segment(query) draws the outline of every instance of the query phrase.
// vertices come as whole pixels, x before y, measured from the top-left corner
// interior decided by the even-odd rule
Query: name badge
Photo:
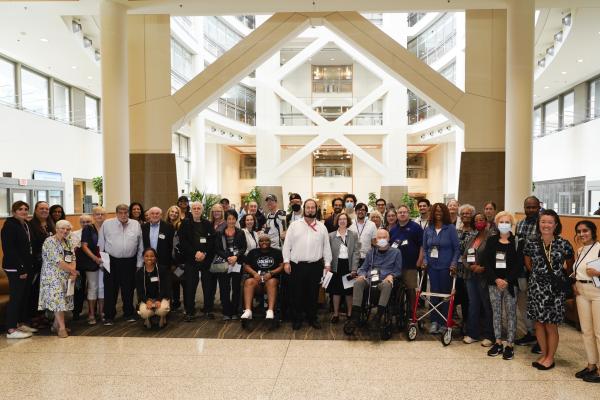
[[[474,263],[476,262],[476,258],[475,255],[469,255],[471,254],[467,255],[467,262],[470,263]]]
[[[72,255],[68,254],[64,256],[64,261],[67,263],[71,263],[72,261]]]
[[[467,251],[468,254],[475,254],[475,249],[473,248],[469,248]]]
[[[504,261],[497,260],[496,263],[496,269],[506,269],[506,262]]]
[[[401,244],[401,246],[405,246],[408,245],[408,241],[406,240],[404,240]]]
[[[207,243],[207,239],[205,237],[201,237],[199,240],[199,242],[203,244]]]
[[[437,247],[433,247],[430,251],[430,257],[433,258],[437,259],[439,257],[439,253]]]
[[[398,242],[396,240],[391,246],[392,248],[396,248],[396,250],[399,246]]]
[[[496,255],[496,260],[505,260],[505,253],[499,252],[497,252]]]
[[[165,235],[163,234],[159,234],[158,237],[160,239],[165,239]]]
[[[154,276],[155,277],[151,277],[150,279],[150,282],[158,282],[159,278]]]

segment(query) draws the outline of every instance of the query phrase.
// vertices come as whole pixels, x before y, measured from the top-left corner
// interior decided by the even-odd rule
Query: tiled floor
[[[423,340],[408,343],[405,339],[377,343],[366,341],[288,339],[284,340],[72,336],[66,339],[45,336],[19,341],[0,340],[0,391],[3,399],[216,399],[410,399],[569,399],[600,400],[600,386],[581,382],[572,375],[585,364],[581,338],[576,329],[566,326],[561,328],[561,338],[556,368],[550,371],[539,371],[529,366],[535,358],[528,348],[518,347],[513,361],[487,357],[486,350],[478,344],[465,345],[458,340],[444,348],[439,341]]]

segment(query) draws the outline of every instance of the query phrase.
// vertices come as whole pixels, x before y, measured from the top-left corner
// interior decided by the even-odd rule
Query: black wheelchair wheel
[[[390,325],[385,325],[387,326],[383,326],[380,330],[380,336],[381,340],[385,341],[389,340],[392,336],[392,326]]]
[[[453,329],[449,328],[441,335],[441,341],[444,346],[448,346],[451,343],[452,339],[452,330]]]
[[[418,329],[416,324],[411,323],[408,329],[408,331],[407,336],[409,341],[414,341],[416,338],[418,333]]]

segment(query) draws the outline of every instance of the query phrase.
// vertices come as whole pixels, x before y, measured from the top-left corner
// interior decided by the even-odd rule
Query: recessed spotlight
[[[534,98],[537,97],[537,94],[534,94]]]
[[[330,61],[335,61],[335,58],[330,58]]]
[[[562,75],[566,75],[568,73],[566,71],[562,71],[561,73]]]
[[[43,42],[48,42],[48,39],[44,38],[40,38],[40,41]]]
[[[583,63],[584,60],[582,59],[578,59],[577,62],[579,63]]]
[[[544,89],[549,89],[549,86],[544,86]]]
[[[88,80],[92,80],[94,78],[92,76],[88,76],[87,78]]]
[[[76,68],[77,70],[77,66],[73,65],[71,68],[75,70]]]

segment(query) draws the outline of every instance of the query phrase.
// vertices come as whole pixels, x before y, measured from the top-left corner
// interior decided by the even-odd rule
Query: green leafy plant
[[[101,176],[97,176],[99,177],[94,177],[92,180],[92,184],[94,191],[98,192],[99,198],[99,205],[102,206],[103,204],[103,177]]]
[[[377,195],[373,192],[369,192],[368,195],[368,206],[371,208],[369,209],[374,209],[376,206]]]
[[[203,217],[208,218],[211,210],[214,205],[218,203],[222,198],[218,195],[205,192],[207,191],[201,192],[195,187],[194,191],[190,192],[190,200],[193,202],[201,202],[203,205]]]
[[[248,194],[244,199],[244,203],[251,202],[249,201],[254,201],[260,206],[262,199],[262,195],[260,189],[256,186],[252,188]]]
[[[416,199],[412,197],[407,193],[404,193],[401,200],[402,204],[406,205],[409,209],[410,215],[411,218],[415,218],[419,216],[420,215],[418,211],[417,203]]]

